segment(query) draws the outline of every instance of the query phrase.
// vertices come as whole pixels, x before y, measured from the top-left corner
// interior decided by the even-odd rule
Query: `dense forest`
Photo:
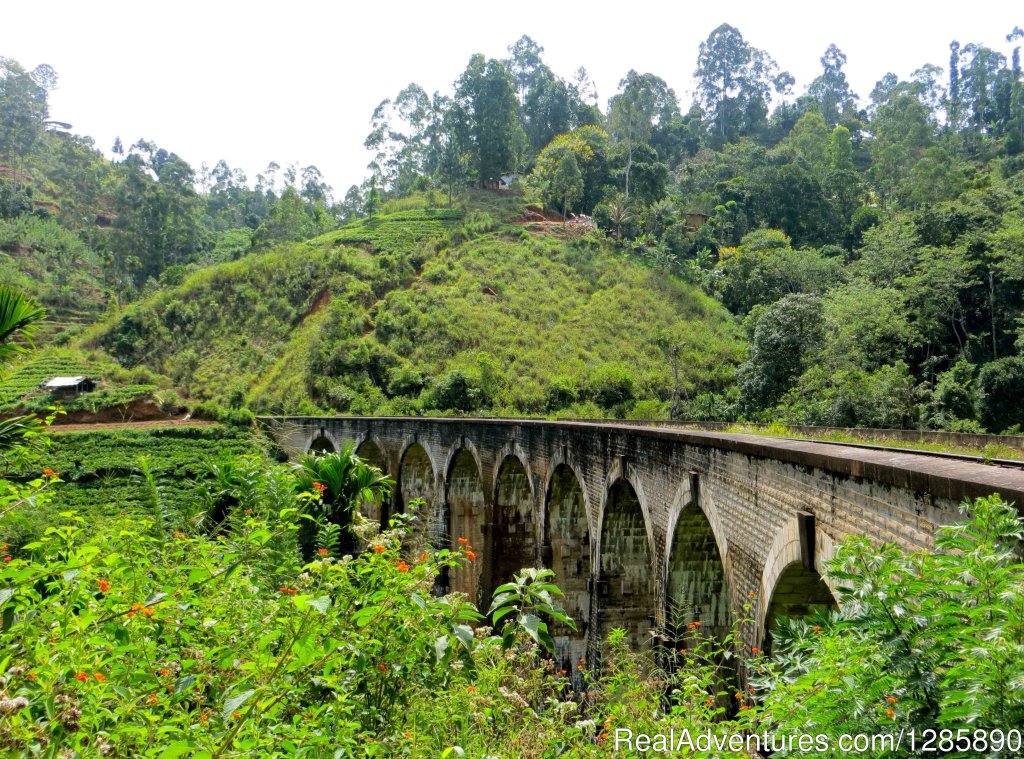
[[[186,396],[280,411],[298,409],[301,396],[251,390],[253,383],[281,387],[299,346],[307,349],[300,367],[308,410],[411,413],[421,410],[691,418],[1005,432],[1021,429],[1024,385],[1024,96],[1017,28],[1006,36],[1010,57],[983,44],[951,42],[946,64],[925,63],[906,80],[887,73],[864,98],[850,90],[843,51],[829,45],[815,79],[803,87],[732,26],[722,24],[700,45],[693,74],[696,99],[685,105],[659,75],[629,71],[603,110],[585,68],[565,80],[544,64],[542,47],[524,35],[502,61],[475,54],[447,94],[411,84],[376,107],[365,144],[372,156],[369,178],[337,199],[316,167],[270,165],[252,181],[223,162],[195,170],[174,153],[141,139],[127,148],[118,139],[110,161],[89,141],[48,120],[47,97],[57,75],[45,65],[28,72],[8,58],[0,62],[0,278],[23,287],[49,307],[70,348],[100,350],[141,375],[125,378],[180,387]],[[188,306],[198,288],[216,286],[244,296],[252,289],[297,293],[279,315],[292,337],[338,267],[349,267],[350,280],[329,289],[336,306],[294,344],[249,342],[246,352],[207,338],[215,321],[222,336],[233,317]],[[621,278],[635,287],[604,305],[624,312],[606,331],[599,355],[580,349],[564,372],[553,362],[515,363],[524,343],[571,311],[576,323],[602,323],[595,294]],[[558,292],[559,312],[530,322],[537,305],[524,296],[507,305],[504,318],[523,321],[522,335],[502,341],[483,308],[464,307],[459,330],[483,332],[471,339],[430,313],[436,297],[454,304],[473,288],[498,294],[538,270],[544,274],[533,284]],[[529,203],[555,214],[593,218],[538,237],[513,226]],[[712,336],[679,327],[679,321],[726,319],[696,292],[697,287],[726,307],[737,327],[711,326]],[[330,262],[322,249],[353,245],[373,260]],[[435,357],[409,360],[412,345],[440,331]],[[658,309],[668,309],[631,344],[627,325]],[[565,299],[582,287],[594,303],[580,311]],[[263,331],[277,314],[270,310],[253,329]],[[383,240],[372,230],[407,227]],[[647,305],[628,313],[640,290]],[[179,337],[193,341],[182,359]],[[558,340],[590,342],[579,333]]]

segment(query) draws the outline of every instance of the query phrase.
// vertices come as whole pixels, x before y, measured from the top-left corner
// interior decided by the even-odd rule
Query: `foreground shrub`
[[[876,546],[865,538],[848,540],[827,570],[840,586],[841,613],[784,623],[774,635],[776,661],[764,664],[760,685],[769,693],[764,703],[766,725],[778,730],[831,734],[898,735],[914,728],[919,736],[926,729],[1004,730],[1024,726],[1024,566],[1020,559],[1024,524],[1015,507],[994,496],[963,505],[971,520],[939,529],[934,552],[907,553],[892,545]],[[990,744],[993,756],[1020,756],[1016,752]],[[909,755],[904,751],[876,755]]]

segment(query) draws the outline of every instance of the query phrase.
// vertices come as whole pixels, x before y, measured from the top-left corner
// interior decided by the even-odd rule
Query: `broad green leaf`
[[[231,717],[232,713],[236,711],[256,692],[255,689],[251,689],[235,695],[225,701],[221,717],[226,721]]]

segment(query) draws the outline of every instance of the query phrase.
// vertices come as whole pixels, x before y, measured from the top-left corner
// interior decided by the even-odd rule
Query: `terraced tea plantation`
[[[432,239],[441,239],[447,232],[456,228],[463,215],[463,211],[452,209],[405,211],[364,219],[327,235],[322,239],[338,245],[369,245],[378,251],[397,252],[422,247],[425,241]]]
[[[92,524],[125,512],[154,513],[153,491],[143,475],[143,459],[153,475],[162,509],[175,510],[196,503],[196,481],[207,476],[211,465],[244,454],[263,454],[250,429],[209,424],[204,425],[131,429],[107,428],[84,432],[53,433],[51,443],[36,462],[22,466],[19,474],[24,477],[36,476],[45,468],[59,472],[62,482],[51,488],[52,501],[44,507],[28,513],[23,521],[7,525],[0,541],[16,546],[35,538],[61,512],[73,511]]]

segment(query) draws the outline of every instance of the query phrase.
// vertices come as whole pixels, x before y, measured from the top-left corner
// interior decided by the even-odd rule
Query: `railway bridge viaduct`
[[[361,456],[397,481],[393,497],[371,516],[384,522],[416,498],[425,498],[431,539],[442,545],[466,536],[480,558],[451,578],[449,590],[464,592],[486,609],[492,590],[523,566],[550,566],[566,595],[565,606],[580,630],[555,632],[560,656],[571,661],[594,647],[612,627],[625,627],[634,645],[646,645],[693,621],[721,635],[753,593],[752,622],[740,631],[747,645],[762,645],[776,615],[800,616],[816,605],[835,606],[834,591],[823,577],[824,566],[846,536],[865,535],[876,541],[897,543],[909,550],[930,547],[935,527],[956,520],[962,500],[995,493],[1024,506],[1024,468],[1003,467],[952,457],[779,438],[610,423],[509,419],[330,417],[272,417],[262,421],[290,457],[311,449],[336,450],[351,440]]]

